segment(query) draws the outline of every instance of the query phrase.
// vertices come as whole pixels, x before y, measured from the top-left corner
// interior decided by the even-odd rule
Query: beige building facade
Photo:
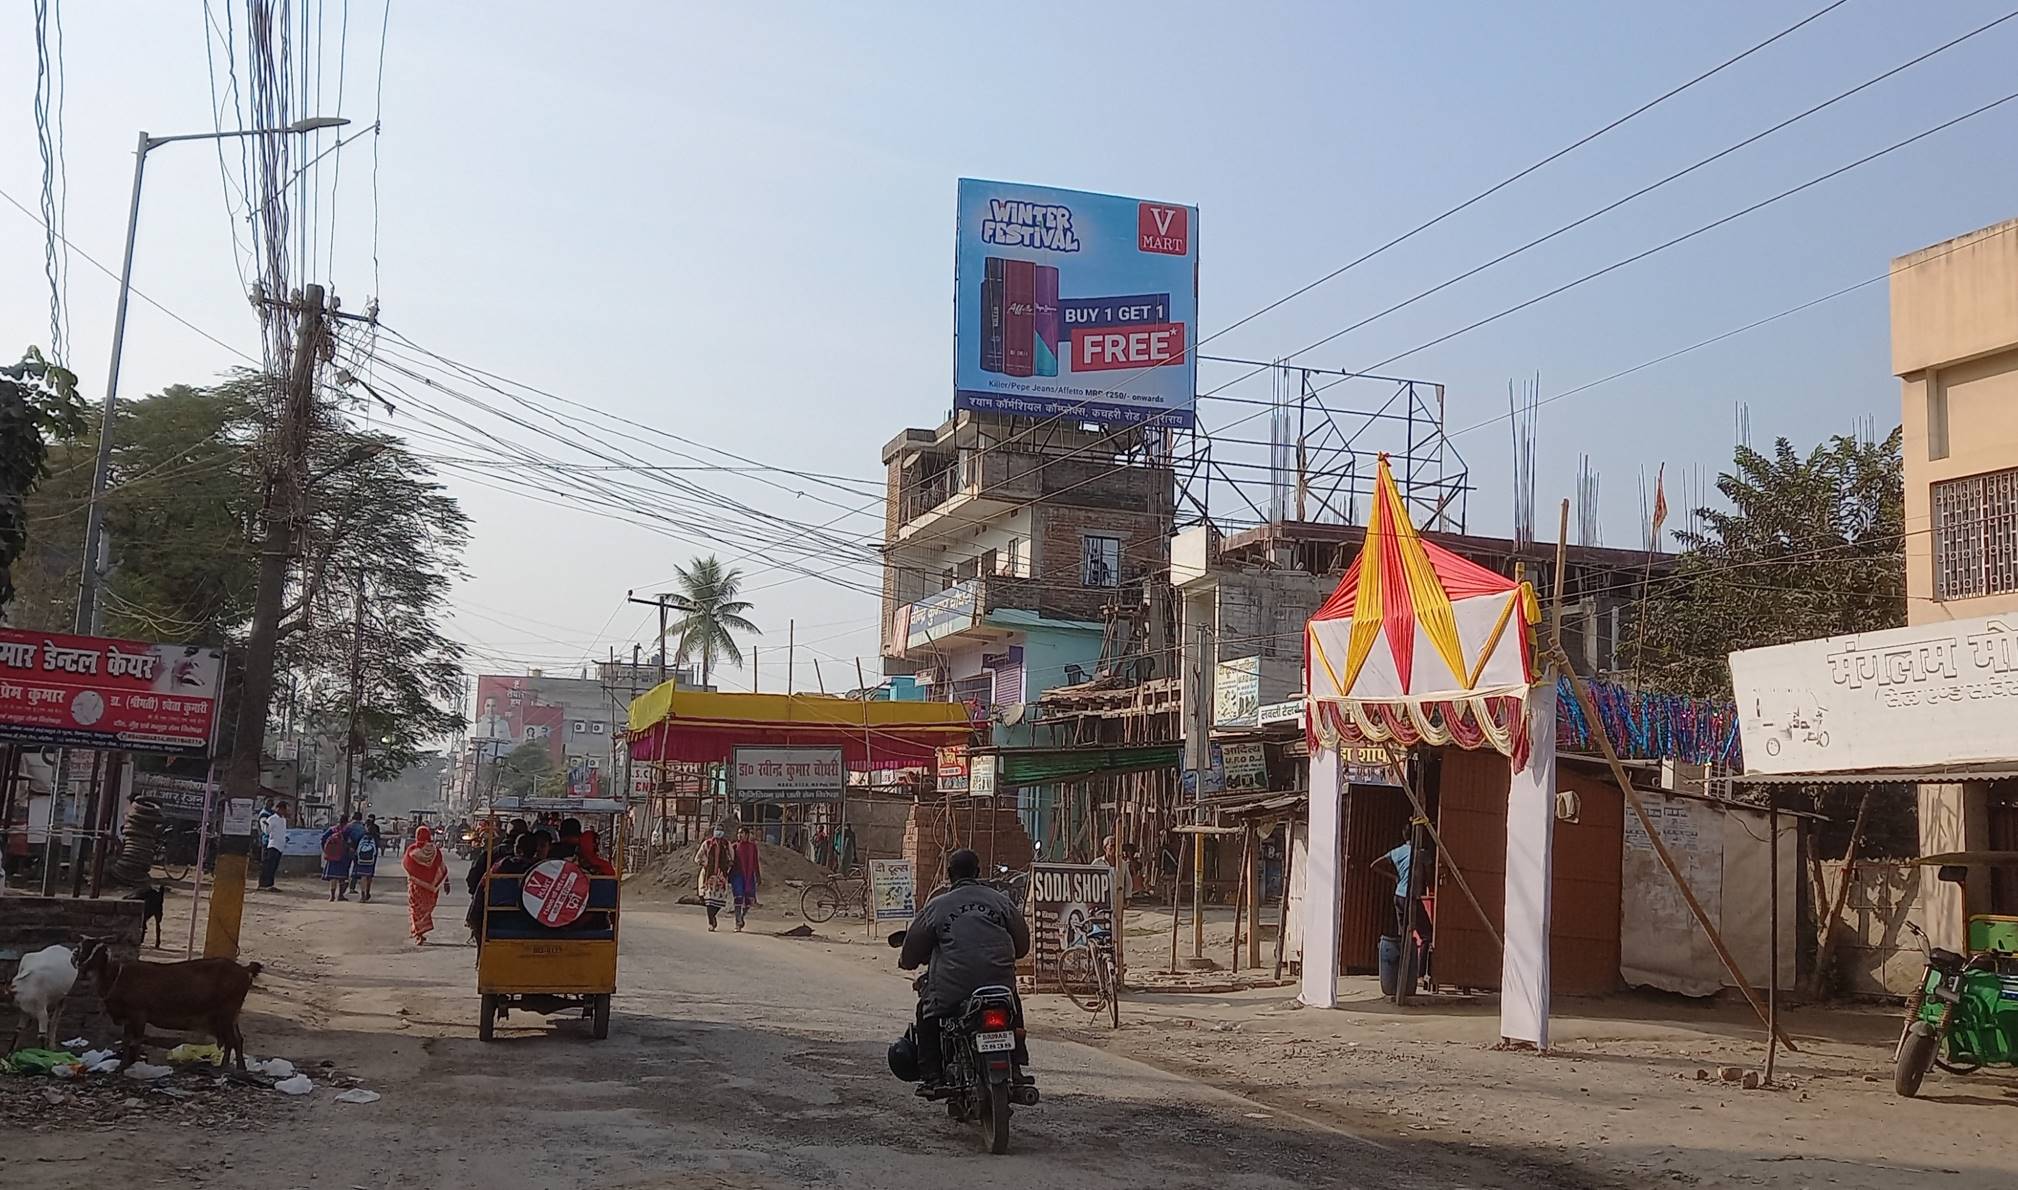
[[[1891,274],[1891,336],[1893,371],[1901,379],[1908,623],[1916,625],[2018,612],[2018,220],[2013,218],[1897,258]],[[2007,846],[2018,817],[2018,789],[2009,781],[1921,785],[1919,797],[1922,854]],[[1966,898],[1923,868],[1920,898],[1931,933],[1946,946],[1961,942],[1966,915],[1998,909],[2013,873],[1972,871]],[[2010,757],[2018,761],[2018,715],[2013,715]]]

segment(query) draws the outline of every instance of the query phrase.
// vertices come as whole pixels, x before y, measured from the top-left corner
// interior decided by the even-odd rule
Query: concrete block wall
[[[11,980],[22,956],[58,943],[75,949],[85,936],[112,938],[115,958],[129,959],[137,957],[142,939],[143,907],[139,902],[122,899],[97,899],[0,895],[0,984]],[[79,979],[62,1009],[61,1035],[53,1039],[59,1044],[68,1037],[85,1036],[98,1044],[111,1040],[115,1032],[89,979]],[[11,1002],[0,1004],[0,1044],[11,1043],[21,1019]]]

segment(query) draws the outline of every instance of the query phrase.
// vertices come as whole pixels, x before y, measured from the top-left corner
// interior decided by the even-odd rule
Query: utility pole
[[[788,659],[787,674],[784,686],[784,692],[789,696],[793,691],[796,679],[795,660],[795,620],[788,620]]]
[[[651,599],[644,599],[636,597],[634,592],[627,592],[627,602],[637,604],[656,607],[658,612],[658,682],[662,685],[668,680],[668,656],[666,648],[666,641],[669,630],[668,617],[670,595],[662,592]]]
[[[357,755],[361,748],[360,712],[363,659],[364,597],[364,577],[361,567],[356,573],[353,590],[354,612],[353,643],[350,670],[350,709],[345,746],[345,775],[340,816],[348,820],[354,805],[357,771],[362,766]]]
[[[299,543],[303,472],[315,409],[315,373],[322,345],[325,292],[320,284],[307,284],[298,308],[297,342],[281,410],[272,434],[257,583],[242,671],[240,703],[222,795],[228,800],[256,800],[260,787],[260,765],[273,688],[274,668],[289,570]],[[205,957],[237,957],[250,835],[225,835],[220,844],[204,948]]]

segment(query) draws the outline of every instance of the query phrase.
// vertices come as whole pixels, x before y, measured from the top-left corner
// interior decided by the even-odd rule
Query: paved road
[[[584,1022],[512,1017],[490,1046],[474,1040],[475,1000],[467,946],[403,947],[404,897],[395,881],[372,906],[326,905],[305,892],[255,900],[246,951],[270,965],[246,1027],[251,1053],[332,1059],[385,1097],[366,1107],[330,1103],[327,1092],[273,1113],[287,1141],[267,1143],[250,1134],[195,1138],[136,1122],[136,1142],[93,1162],[104,1175],[128,1167],[137,1185],[498,1187],[1062,1187],[1081,1188],[1526,1187],[1581,1184],[1520,1154],[1357,1135],[1296,1119],[1193,1081],[1080,1045],[1040,1036],[1032,1041],[1045,1103],[1016,1113],[1009,1156],[982,1154],[976,1129],[954,1124],[887,1074],[882,1050],[909,1017],[909,989],[883,946],[707,932],[697,910],[628,910],[612,1038],[592,1043]]]

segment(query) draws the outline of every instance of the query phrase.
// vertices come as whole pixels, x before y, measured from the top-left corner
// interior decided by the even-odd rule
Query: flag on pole
[[[1651,519],[1650,551],[1658,549],[1660,541],[1660,532],[1668,514],[1668,508],[1664,488],[1664,462],[1658,470]]]

